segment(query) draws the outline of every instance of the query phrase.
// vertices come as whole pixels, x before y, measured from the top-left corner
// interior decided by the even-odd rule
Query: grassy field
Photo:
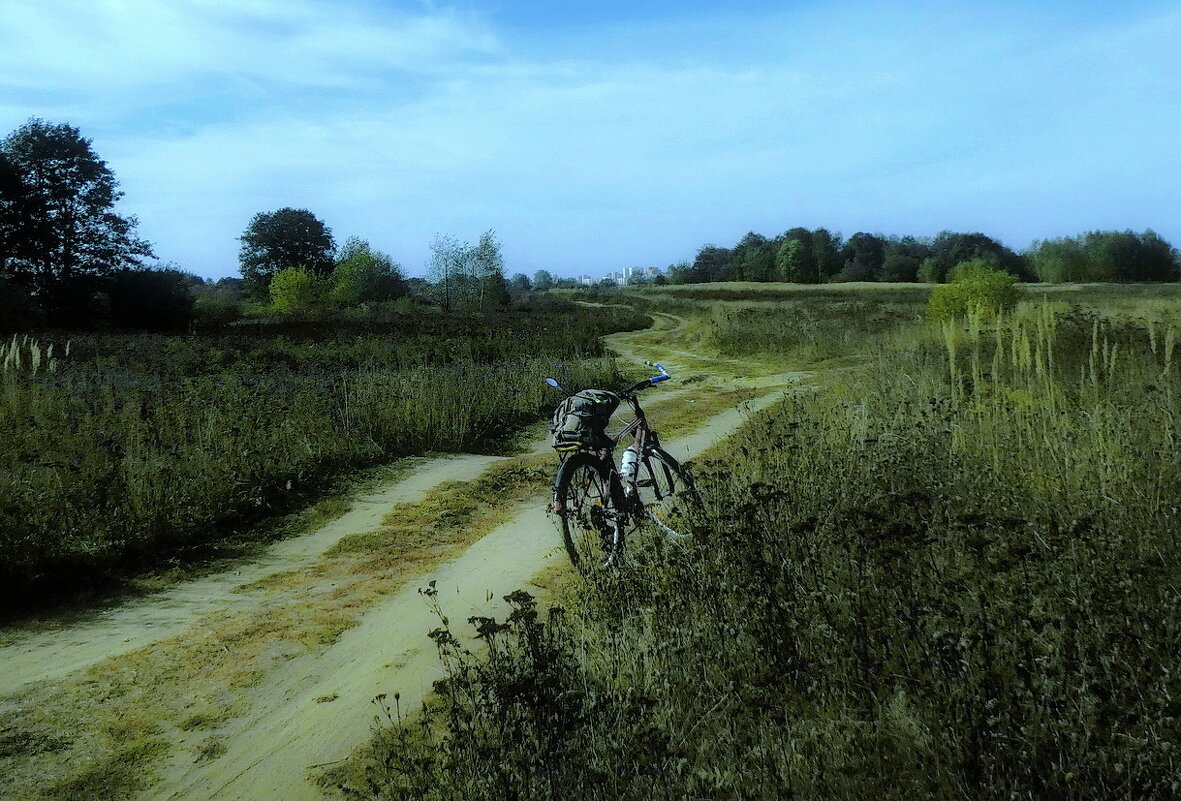
[[[646,325],[645,317],[622,308],[594,311],[555,299],[485,317],[450,316],[426,309],[382,322],[318,327],[256,324],[198,337],[112,334],[11,339],[0,350],[0,500],[0,609],[16,610],[39,592],[69,593],[209,545],[229,526],[308,504],[333,475],[412,453],[503,448],[520,425],[533,422],[553,398],[542,379],[550,374],[577,386],[613,381],[614,365],[601,349],[600,334]]]
[[[473,620],[489,650],[477,658],[459,648],[446,624],[433,635],[448,673],[426,711],[385,729],[367,756],[337,777],[346,795],[380,798],[562,798],[567,799],[846,798],[1175,798],[1181,790],[1181,679],[1174,664],[1181,635],[1181,572],[1175,554],[1181,523],[1181,369],[1177,356],[1177,286],[1026,288],[1026,302],[999,320],[968,319],[937,326],[922,321],[923,297],[849,287],[765,298],[650,292],[644,308],[692,317],[718,354],[758,354],[751,342],[769,343],[768,359],[807,363],[849,356],[845,369],[819,373],[820,388],[788,396],[696,467],[706,502],[686,546],[655,540],[638,545],[617,574],[599,583],[572,583],[547,613],[522,593],[507,621]]]

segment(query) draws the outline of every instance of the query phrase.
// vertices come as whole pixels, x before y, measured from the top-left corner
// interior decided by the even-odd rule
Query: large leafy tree
[[[0,272],[6,272],[28,262],[39,250],[35,232],[41,216],[37,212],[38,205],[37,200],[18,168],[4,153],[0,151]]]
[[[310,211],[285,207],[273,212],[258,213],[251,220],[240,239],[241,245],[239,256],[240,268],[249,292],[257,297],[266,297],[271,279],[282,270],[298,268],[319,276],[329,276],[335,265],[335,243],[330,229]]]
[[[812,231],[812,250],[819,280],[827,280],[840,271],[843,265],[843,261],[841,256],[842,244],[841,236],[830,232],[823,227]]]
[[[884,258],[886,241],[882,236],[864,232],[859,232],[854,234],[846,241],[842,250],[844,265],[840,272],[840,278],[850,281],[867,281],[876,280],[881,271]]]
[[[1104,276],[1101,280],[1132,281],[1159,281],[1176,280],[1178,265],[1176,251],[1169,244],[1150,229],[1140,234],[1129,231],[1088,232],[1083,238],[1083,248],[1094,266],[1096,274]]]
[[[678,272],[674,283],[699,283],[727,281],[731,279],[731,267],[733,255],[729,249],[718,247],[712,244],[706,244],[698,250],[691,268],[687,271]]]
[[[943,282],[951,269],[960,263],[977,260],[984,260],[1023,279],[1034,277],[1027,271],[1024,259],[1003,244],[982,233],[962,233],[943,231],[931,241],[931,256],[924,260],[920,274],[921,280],[932,282]]]
[[[798,227],[789,230],[782,237],[776,256],[776,270],[780,280],[798,283],[815,283],[820,279],[815,255],[812,246],[812,233],[807,229]]]
[[[1082,236],[1037,242],[1027,256],[1030,267],[1039,280],[1050,282],[1083,281],[1164,281],[1176,279],[1179,265],[1176,250],[1151,229],[1139,234],[1129,231],[1092,231]]]
[[[930,246],[910,235],[900,238],[892,238],[886,241],[881,271],[878,276],[879,280],[889,282],[914,282],[924,259],[928,258],[931,253]]]
[[[78,128],[65,123],[51,124],[35,117],[0,141],[0,271],[41,294],[51,295],[62,285],[111,275],[116,269],[140,265],[142,258],[152,256],[151,246],[135,235],[136,217],[115,214],[114,205],[123,195],[112,170],[94,151],[90,140],[83,137]]]
[[[365,240],[355,236],[349,238],[341,248],[332,277],[331,299],[338,304],[349,305],[369,301],[389,300],[405,296],[409,291],[402,268],[387,254],[374,248]]]
[[[752,231],[747,233],[732,250],[732,280],[765,282],[774,279],[776,253],[778,245],[769,241],[763,236]]]

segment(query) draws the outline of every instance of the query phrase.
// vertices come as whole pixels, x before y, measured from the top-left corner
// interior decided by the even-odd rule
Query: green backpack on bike
[[[592,448],[612,447],[612,443],[605,433],[610,418],[620,403],[620,396],[608,391],[595,389],[585,389],[567,398],[560,403],[553,414],[550,427],[554,449],[560,452],[571,452],[585,447]]]

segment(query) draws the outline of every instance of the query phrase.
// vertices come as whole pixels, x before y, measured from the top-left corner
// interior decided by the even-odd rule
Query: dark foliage
[[[43,296],[51,303],[61,295],[68,306],[88,290],[81,286],[61,291],[56,284],[82,277],[102,277],[123,266],[139,265],[141,258],[152,255],[150,246],[135,236],[136,218],[117,215],[113,208],[122,195],[112,171],[75,127],[65,124],[52,124],[32,118],[0,143],[0,272]]]
[[[302,268],[320,275],[330,275],[334,266],[335,244],[329,228],[308,210],[285,207],[273,212],[260,212],[253,217],[241,237],[241,246],[239,256],[240,268],[249,293],[259,298],[265,298],[270,279],[280,271],[290,268]]]

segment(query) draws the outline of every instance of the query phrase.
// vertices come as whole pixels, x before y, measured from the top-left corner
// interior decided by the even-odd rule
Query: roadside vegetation
[[[0,617],[33,607],[45,594],[71,596],[175,557],[201,560],[228,529],[307,504],[341,473],[413,453],[499,448],[552,402],[541,379],[552,374],[574,384],[611,383],[616,373],[599,340],[606,333],[646,326],[649,320],[629,308],[594,310],[534,292],[525,276],[506,277],[500,242],[487,230],[474,245],[446,235],[433,243],[430,280],[407,278],[400,264],[359,236],[338,245],[329,227],[309,210],[286,207],[253,215],[240,238],[239,277],[207,282],[172,265],[151,265],[152,246],[135,235],[137,219],[117,213],[120,184],[77,127],[32,119],[0,141],[0,333],[0,528]]]
[[[1086,287],[969,304],[962,314],[944,314],[915,299],[847,336],[846,297],[803,297],[780,312],[811,341],[837,342],[820,354],[788,338],[783,347],[801,359],[857,356],[856,367],[820,373],[820,387],[787,396],[696,467],[706,504],[684,545],[655,540],[638,545],[618,573],[600,583],[570,582],[548,612],[519,592],[509,619],[443,623],[433,635],[447,674],[422,712],[390,706],[390,721],[366,754],[332,778],[346,796],[389,799],[534,798],[594,799],[773,798],[1175,798],[1181,789],[1175,751],[1181,743],[1181,681],[1173,664],[1181,629],[1181,569],[1174,555],[1181,523],[1181,378],[1176,349],[1181,320],[1172,301],[1176,288]],[[720,353],[750,353],[745,341],[777,341],[776,317],[760,302],[746,314],[702,313]],[[472,625],[488,649],[476,656],[464,650],[454,632]]]
[[[447,314],[428,308],[356,325],[260,324],[192,337],[159,334],[55,333],[12,337],[0,358],[0,429],[6,432],[0,461],[0,587],[10,609],[48,587],[76,589],[102,583],[110,574],[149,567],[163,555],[200,547],[217,538],[225,527],[304,504],[328,475],[408,454],[503,447],[520,425],[533,422],[553,400],[542,380],[550,374],[580,386],[614,381],[614,362],[605,357],[598,337],[611,331],[644,326],[646,318],[621,308],[594,313],[561,301],[538,300],[486,314]]]

